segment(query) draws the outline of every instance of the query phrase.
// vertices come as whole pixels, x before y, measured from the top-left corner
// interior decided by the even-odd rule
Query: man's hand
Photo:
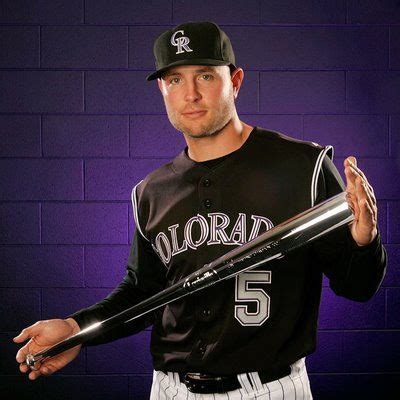
[[[377,234],[377,207],[373,189],[363,172],[357,167],[355,156],[350,156],[345,159],[344,164],[347,183],[346,189],[348,202],[350,206],[354,211],[355,218],[353,222],[350,226],[350,230],[353,238],[358,245],[359,246],[364,246],[372,242]]]
[[[20,365],[20,371],[24,373],[29,372],[29,379],[33,380],[42,375],[49,375],[62,368],[78,356],[82,345],[78,345],[60,354],[42,362],[37,370],[31,370],[24,362],[27,354],[34,354],[42,351],[71,336],[80,331],[79,326],[74,319],[70,318],[65,320],[57,319],[39,321],[32,325],[22,330],[20,334],[12,339],[16,343],[21,343],[29,339],[28,343],[19,350],[16,356],[16,360]]]

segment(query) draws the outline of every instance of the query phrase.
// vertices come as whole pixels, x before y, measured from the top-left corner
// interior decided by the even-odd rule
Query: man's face
[[[187,65],[170,68],[158,82],[159,87],[163,96],[169,120],[176,129],[193,138],[200,138],[215,135],[226,126],[234,114],[235,110],[233,87],[229,67],[225,66],[215,66]]]

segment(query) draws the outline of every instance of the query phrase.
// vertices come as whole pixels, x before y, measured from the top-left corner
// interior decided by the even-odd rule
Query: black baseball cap
[[[155,41],[153,50],[156,62],[156,71],[147,76],[148,81],[161,77],[163,73],[169,68],[173,66],[186,65],[227,65],[236,70],[234,52],[230,40],[226,34],[220,29],[218,25],[212,22],[205,21],[203,22],[190,22],[179,25],[161,34]]]

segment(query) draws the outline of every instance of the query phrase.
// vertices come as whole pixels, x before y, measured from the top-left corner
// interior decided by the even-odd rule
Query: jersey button
[[[204,205],[206,208],[210,208],[212,204],[212,201],[209,199],[205,199],[204,201]]]
[[[207,318],[211,316],[211,311],[208,309],[203,309],[202,312],[203,316]]]
[[[202,343],[199,347],[199,353],[203,355],[204,355],[207,349],[207,345],[203,343],[203,345]]]
[[[206,178],[203,182],[203,184],[205,187],[209,187],[211,184],[211,180],[207,178],[207,180]]]

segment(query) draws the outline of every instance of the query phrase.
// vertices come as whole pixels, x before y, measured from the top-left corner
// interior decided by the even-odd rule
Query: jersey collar
[[[201,163],[192,160],[187,154],[187,146],[178,154],[172,162],[172,168],[174,172],[182,176],[186,181],[193,182],[197,182],[201,178],[208,174],[217,173],[217,172],[233,162],[239,157],[243,156],[246,150],[254,140],[255,132],[258,128],[254,126],[249,136],[239,149],[233,152],[231,157],[227,158],[215,166],[211,168]]]

